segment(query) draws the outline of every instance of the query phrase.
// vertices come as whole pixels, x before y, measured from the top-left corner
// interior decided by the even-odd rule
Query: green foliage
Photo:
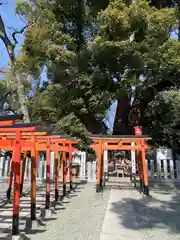
[[[37,91],[35,97],[29,101],[29,107],[32,120],[42,120],[46,125],[50,124],[54,124],[67,133],[71,135],[79,137],[86,143],[85,137],[89,131],[91,132],[97,121],[102,121],[112,101],[118,97],[125,91],[131,95],[132,93],[131,85],[136,86],[137,92],[141,97],[142,92],[150,86],[164,79],[172,79],[178,82],[179,67],[180,45],[178,41],[170,39],[170,35],[173,30],[177,28],[177,19],[175,9],[171,8],[158,9],[151,7],[147,1],[143,0],[138,0],[130,4],[130,1],[114,0],[115,1],[55,0],[37,0],[35,5],[30,3],[18,3],[16,12],[24,17],[31,23],[25,33],[25,39],[19,59],[19,66],[22,70],[38,78],[43,68],[46,67],[49,82],[53,82],[46,89]]]
[[[180,47],[176,40],[168,40],[171,33],[176,27],[176,21],[174,9],[160,9],[160,10],[150,7],[146,1],[136,1],[130,5],[125,4],[123,1],[112,1],[104,11],[99,13],[98,19],[100,28],[100,32],[94,41],[93,48],[97,62],[101,69],[108,69],[111,75],[120,81],[119,88],[123,85],[127,88],[126,82],[129,78],[131,80],[133,75],[136,74],[136,85],[143,85],[143,87],[147,87],[151,84],[162,79],[161,69],[167,68],[167,65],[164,66],[164,60],[161,56],[167,54],[167,44],[172,48],[176,46]],[[129,73],[126,78],[122,78],[125,72],[125,69],[128,69]],[[143,76],[149,84],[145,84],[142,82],[140,76]],[[171,55],[171,59],[177,64],[175,56]],[[167,76],[173,69],[168,67]],[[130,41],[131,36],[134,36],[133,41]],[[168,57],[165,61],[169,61]]]
[[[69,135],[78,139],[81,139],[81,141],[79,144],[75,145],[80,149],[84,150],[89,151],[89,145],[91,142],[90,138],[88,137],[89,133],[88,133],[86,128],[82,123],[77,117],[75,114],[71,113],[72,114],[67,115],[63,118],[60,119],[56,124],[56,128],[57,132],[59,131],[63,131]]]
[[[16,7],[15,12],[16,14],[20,14],[22,16],[26,16],[29,11],[31,10],[30,6],[27,2],[21,1],[16,1]]]
[[[7,93],[8,89],[7,85],[5,81],[1,80],[0,83],[0,94],[6,94]]]
[[[172,146],[173,142],[180,138],[180,130],[174,129],[173,126],[175,123],[179,122],[180,116],[180,92],[178,91],[173,90],[171,91],[166,91],[161,93],[157,95],[154,101],[150,103],[148,107],[145,112],[145,114],[143,120],[143,124],[145,132],[147,132],[152,136],[153,140],[153,142],[157,144],[162,145]]]
[[[111,94],[107,89],[108,76],[92,66],[92,53],[86,44],[89,40],[85,38],[86,31],[91,31],[91,25],[89,28],[89,19],[87,15],[87,6],[82,5],[80,14],[78,1],[61,1],[61,3],[54,1],[43,2],[37,1],[36,8],[27,9],[26,19],[31,19],[32,23],[25,33],[25,40],[19,60],[20,67],[36,77],[40,74],[43,67],[46,66],[48,73],[48,77],[54,84],[50,84],[47,89],[37,92],[35,98],[31,99],[29,103],[29,108],[32,120],[42,120],[46,125],[56,123],[69,134],[78,136],[85,142],[87,142],[84,137],[89,130],[88,125],[89,120],[96,121],[102,121],[111,102]],[[20,8],[16,11],[20,14]],[[63,128],[63,123],[65,124]],[[24,17],[24,9],[23,14]]]

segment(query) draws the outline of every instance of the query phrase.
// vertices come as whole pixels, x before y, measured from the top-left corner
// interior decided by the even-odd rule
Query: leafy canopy
[[[37,1],[36,7],[30,5],[19,3],[16,10],[17,13],[22,13],[31,23],[25,35],[25,41],[22,47],[21,62],[21,66],[24,70],[29,72],[38,78],[43,68],[46,67],[49,82],[53,82],[46,89],[37,92],[35,98],[30,101],[31,118],[39,118],[46,122],[50,121],[54,123],[60,121],[65,118],[73,119],[73,122],[79,122],[86,131],[92,131],[94,120],[100,121],[104,118],[111,103],[112,93],[108,91],[104,81],[108,81],[108,74],[100,72],[93,64],[92,57],[92,52],[88,46],[89,38],[86,34],[93,35],[93,29],[89,21],[90,15],[89,5],[82,5],[81,11],[83,17],[79,20],[79,9],[74,2],[63,2],[60,4],[54,1],[43,2]],[[58,123],[56,125],[63,125]],[[44,98],[47,100],[42,101]]]
[[[25,39],[19,59],[19,66],[22,70],[31,74],[38,80],[44,66],[47,70],[48,87],[37,91],[35,97],[29,101],[29,107],[32,119],[40,119],[47,124],[52,123],[69,133],[80,136],[82,132],[84,137],[89,132],[95,132],[99,127],[97,122],[101,122],[106,115],[107,110],[113,100],[119,98],[124,91],[132,96],[132,85],[136,87],[136,95],[141,96],[143,91],[155,83],[163,80],[167,78],[177,82],[179,81],[180,44],[178,41],[170,39],[171,32],[177,27],[177,18],[175,9],[169,8],[157,9],[144,0],[136,0],[131,5],[129,1],[116,0],[112,1],[57,0],[38,0],[34,3],[26,3],[18,2],[16,12],[25,18],[30,25],[25,33]]]
[[[165,91],[157,95],[154,101],[151,102],[145,112],[145,114],[143,119],[144,129],[146,132],[150,132],[154,143],[160,145],[165,145],[171,147],[176,142],[179,146],[178,138],[179,140],[180,134],[180,130],[174,128],[173,126],[178,123],[179,123],[180,115],[180,104],[179,106],[180,98],[180,92],[176,90],[172,90],[170,91]]]

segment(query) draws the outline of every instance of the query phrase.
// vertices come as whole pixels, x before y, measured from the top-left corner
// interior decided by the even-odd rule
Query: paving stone
[[[119,189],[113,187],[111,191],[103,226],[101,235],[100,240],[107,240],[108,238],[112,240],[120,239],[147,240],[155,240],[159,239],[168,240],[179,240],[180,238],[180,193],[180,189],[172,186],[165,186],[160,184],[159,187],[151,185],[150,190],[151,197],[144,197],[137,192],[136,190],[131,188],[131,184],[127,179],[128,191],[126,186],[120,182],[115,185],[120,185]]]
[[[31,239],[34,240],[46,239],[53,240],[99,240],[100,235],[103,222],[108,200],[110,190],[106,190],[103,194],[97,194],[94,188],[94,184],[89,183],[80,188],[75,192],[76,196],[72,196],[72,198],[66,198],[70,203],[64,204],[66,209],[58,211],[56,215],[57,219],[52,221],[47,222],[46,231],[39,233],[35,235],[31,235]]]

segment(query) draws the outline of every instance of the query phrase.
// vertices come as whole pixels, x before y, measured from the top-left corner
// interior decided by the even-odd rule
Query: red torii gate
[[[78,150],[71,145],[74,141],[69,139],[61,138],[58,136],[53,136],[49,135],[43,136],[41,135],[45,133],[40,132],[40,136],[39,137],[39,132],[31,133],[33,132],[29,132],[27,133],[23,133],[21,139],[27,141],[31,141],[33,138],[34,144],[34,148],[37,152],[42,151],[46,151],[47,153],[47,163],[48,165],[50,161],[49,159],[50,155],[49,152],[55,152],[55,159],[57,159],[58,157],[58,152],[62,150],[63,176],[63,194],[65,197],[66,193],[66,157],[65,153],[69,151],[70,165],[69,167],[70,171],[70,188],[72,191],[72,151]],[[24,157],[22,174],[21,179],[21,192],[22,192],[24,177],[25,168],[26,162],[26,155],[27,151],[31,151],[32,146],[27,146],[27,142],[25,146],[22,143],[21,149],[25,152]],[[10,199],[10,197],[9,193],[11,189],[12,181],[12,176],[11,174],[8,190],[7,198]],[[8,138],[13,138],[15,134],[9,133],[8,134]],[[57,161],[55,160],[55,168],[57,172],[58,170]],[[3,139],[4,141],[5,139],[5,138],[1,132],[0,134],[0,141],[2,137]],[[11,146],[6,145],[7,150],[11,149]],[[13,172],[13,169],[11,169],[11,172]],[[7,136],[6,135],[6,140],[7,140]],[[57,193],[55,193],[56,197]],[[68,143],[68,146],[64,146],[67,145]],[[48,168],[47,173],[49,170]],[[57,182],[56,180],[55,183]]]
[[[103,165],[103,154],[104,150],[134,150],[137,152],[139,172],[140,181],[141,181],[143,185],[143,189],[142,190],[145,195],[149,195],[148,178],[147,168],[145,156],[145,151],[149,150],[152,148],[146,144],[146,141],[151,140],[151,138],[147,136],[114,136],[92,135],[92,140],[93,142],[91,146],[96,152],[98,164],[97,175],[97,177],[96,192],[100,192],[102,187]],[[134,147],[133,145],[132,147],[131,143],[135,143]]]
[[[9,147],[13,152],[12,157],[13,161],[14,181],[14,191],[13,210],[12,229],[12,235],[16,235],[19,234],[19,209],[20,189],[20,166],[21,146],[22,142],[21,137],[21,131],[32,131],[36,130],[36,126],[34,126],[31,124],[22,124],[24,125],[20,127],[12,125],[10,126],[0,126],[0,132],[5,134],[11,131],[15,133],[15,139],[11,140],[7,140],[3,139],[3,141],[0,141],[0,148],[6,149],[6,147]]]
[[[55,177],[55,189],[56,201],[59,197],[58,188],[58,170],[57,161],[58,151],[63,151],[63,194],[66,195],[66,157],[65,152],[70,152],[70,163],[72,160],[72,151],[77,149],[72,147],[72,140],[61,139],[54,136],[45,136],[46,132],[37,132],[40,130],[36,127],[40,125],[35,123],[31,123],[29,124],[16,124],[9,126],[0,126],[0,137],[2,141],[0,141],[0,148],[13,151],[12,160],[13,165],[11,169],[14,174],[14,192],[13,213],[12,230],[12,234],[15,235],[19,234],[19,209],[20,187],[20,158],[22,150],[31,151],[31,208],[31,220],[36,220],[36,161],[37,151],[46,151],[47,156],[46,167],[46,209],[50,209],[50,151],[55,151],[56,166]],[[35,138],[37,134],[44,135],[42,141]],[[11,189],[13,174],[11,174],[10,177],[9,186],[8,190]],[[70,188],[72,188],[72,168],[70,174]],[[22,176],[21,185],[23,185],[24,176]],[[63,144],[63,146],[59,146],[59,142]],[[70,168],[73,166],[71,162]],[[65,145],[68,144],[68,146]]]

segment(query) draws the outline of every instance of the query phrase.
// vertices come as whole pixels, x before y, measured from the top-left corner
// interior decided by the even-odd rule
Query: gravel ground
[[[0,180],[0,203],[5,197],[6,199],[6,193],[8,186],[8,180]],[[25,180],[27,181],[24,181],[24,184],[23,188],[24,192],[27,192],[31,187],[31,183],[30,179],[29,181]],[[38,181],[36,182],[37,186],[41,186],[42,184],[42,182],[40,181]],[[13,194],[13,190],[14,184],[13,182],[12,189],[12,196]]]
[[[76,191],[77,195],[71,197],[69,203],[64,203],[65,209],[58,211],[55,215],[56,219],[52,221],[47,222],[46,226],[46,230],[41,233],[37,233],[36,235],[31,235],[29,239],[38,240],[42,239],[47,240],[80,240],[99,240],[103,222],[109,197],[110,190],[109,189],[103,192],[103,194],[97,194],[95,190],[94,184],[88,184],[78,187]]]

